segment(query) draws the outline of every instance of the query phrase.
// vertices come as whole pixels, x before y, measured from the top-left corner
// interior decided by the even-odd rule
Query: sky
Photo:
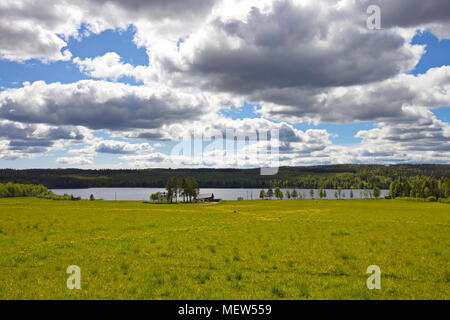
[[[387,164],[410,163],[450,163],[450,2],[446,0],[260,0],[175,0],[171,1],[67,0],[3,0],[0,6],[0,168],[117,168],[234,167],[295,166],[354,163]],[[370,6],[378,7],[380,16],[373,16]],[[380,29],[368,24],[378,18]],[[190,138],[189,144],[179,142]]]

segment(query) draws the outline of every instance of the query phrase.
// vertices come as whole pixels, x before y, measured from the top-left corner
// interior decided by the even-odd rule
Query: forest
[[[81,200],[81,198],[66,194],[62,195],[57,195],[46,187],[40,184],[39,185],[27,184],[20,184],[9,182],[7,183],[0,183],[0,198],[28,197],[34,197],[46,199],[59,200]]]
[[[396,181],[400,183],[429,177],[438,180],[450,179],[450,165],[362,165],[352,164],[350,165],[336,165],[301,167],[281,167],[277,175],[271,176],[262,176],[259,169],[150,169],[128,170],[111,170],[107,169],[95,170],[71,169],[29,169],[25,170],[5,169],[0,169],[0,183],[10,182],[24,184],[41,184],[50,189],[57,188],[61,189],[101,187],[165,187],[168,178],[172,176],[183,177],[194,177],[202,188],[261,188],[278,187],[326,189],[336,189],[340,187],[344,189],[372,189],[376,187],[388,190],[392,182]]]

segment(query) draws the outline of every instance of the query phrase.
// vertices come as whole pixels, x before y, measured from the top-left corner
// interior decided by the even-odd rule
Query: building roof
[[[213,194],[209,193],[207,194],[199,194],[197,198],[199,199],[206,198],[211,198]]]

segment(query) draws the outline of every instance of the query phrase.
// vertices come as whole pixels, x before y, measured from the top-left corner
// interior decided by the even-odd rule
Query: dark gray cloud
[[[382,13],[382,23],[383,27],[392,27],[396,26],[405,27],[417,27],[425,25],[430,25],[438,23],[449,23],[450,19],[450,1],[446,0],[429,0],[425,1],[421,0],[368,0],[360,3],[360,6],[364,9],[368,4],[372,4],[380,6]]]
[[[25,124],[8,121],[0,121],[0,137],[19,141],[23,140],[32,141],[44,141],[67,140],[82,141],[85,137],[84,133],[75,127],[64,127],[66,126],[57,127],[41,126],[33,124]]]
[[[68,60],[71,56],[70,52],[66,50],[61,50],[66,46],[66,42],[54,34],[41,29],[35,29],[31,24],[23,26],[15,25],[13,28],[10,23],[2,21],[4,22],[0,22],[0,58],[11,60],[20,61],[26,60],[34,58],[41,59],[45,61],[58,60]]]
[[[360,131],[356,136],[363,139],[364,145],[369,146],[369,145],[383,147],[386,152],[396,153],[399,151],[404,151],[427,152],[431,151],[450,152],[450,124],[439,120],[430,112],[423,111],[408,119],[392,122],[385,122],[379,123],[378,128],[365,131]]]
[[[5,120],[0,121],[0,138],[5,139],[1,142],[7,142],[0,149],[0,158],[10,158],[14,159],[29,156],[33,154],[42,154],[47,152],[58,141],[63,141],[71,143],[82,143],[86,137],[85,132],[86,131],[79,128],[62,126],[60,127],[52,127],[45,125],[28,124],[13,122]]]
[[[136,0],[125,1],[115,0],[69,0],[55,1],[22,0],[18,1],[3,1],[0,5],[0,58],[18,61],[33,59],[39,59],[44,61],[67,60],[71,57],[70,51],[65,51],[66,41],[70,36],[80,37],[79,32],[80,27],[83,23],[92,32],[98,33],[107,29],[124,28],[139,21],[150,24],[154,29],[157,24],[171,24],[170,30],[183,30],[183,24],[191,24],[195,21],[202,21],[206,16],[216,1],[212,0],[173,0],[169,1],[159,0],[146,1]],[[181,36],[186,35],[182,31]]]
[[[99,13],[106,16],[108,13],[104,11],[110,9],[113,7],[123,10],[134,16],[145,17],[149,19],[155,18],[159,20],[171,18],[178,19],[192,16],[205,15],[217,1],[215,0],[150,0],[129,0],[125,1],[119,0],[90,0],[85,3],[86,7],[93,8],[99,6]],[[81,1],[74,1],[75,4],[79,3]]]
[[[318,88],[364,84],[387,79],[414,67],[419,58],[418,52],[411,49],[405,37],[392,30],[384,30],[376,33],[366,29],[365,13],[355,13],[354,8],[347,11],[318,4],[301,6],[287,0],[274,2],[272,11],[266,12],[258,8],[251,9],[245,21],[236,19],[223,20],[219,17],[209,24],[204,34],[192,35],[180,49],[181,62],[169,59],[160,61],[172,77],[178,68],[180,75],[179,82],[183,83],[187,75],[193,77],[199,85],[213,91],[222,91],[240,94],[248,94],[256,90],[291,88]]]
[[[53,141],[45,140],[11,140],[9,144],[12,149],[20,149],[24,147],[50,147],[53,145]]]
[[[28,0],[20,1],[9,1],[0,3],[0,58],[17,61],[21,61],[35,58],[46,61],[61,60],[68,60],[71,56],[70,52],[65,50],[66,43],[60,36],[67,36],[71,34],[76,34],[79,23],[71,13],[77,13],[62,2],[52,1],[47,1],[44,5],[42,1]]]
[[[95,151],[100,153],[119,154],[141,154],[150,153],[153,151],[153,147],[148,144],[144,143],[140,144],[133,144],[125,142],[119,141],[110,140],[108,141],[103,141],[99,143],[95,146]]]
[[[292,88],[284,89],[272,89],[257,91],[249,96],[249,101],[260,102],[262,106],[261,112],[265,117],[283,120],[300,121],[311,119],[324,122],[331,122],[346,123],[356,121],[382,121],[394,119],[404,121],[411,118],[411,111],[406,107],[433,108],[447,106],[450,99],[450,67],[443,67],[429,70],[426,74],[416,76],[403,74],[385,81],[378,82],[373,84],[341,88],[319,89]]]
[[[169,90],[161,90],[144,87],[136,87],[118,83],[88,80],[70,84],[46,84],[42,82],[34,83],[19,89],[9,89],[0,93],[0,117],[10,120],[27,123],[44,123],[52,125],[78,125],[93,129],[101,129],[122,130],[138,128],[160,128],[163,124],[178,123],[198,119],[207,113],[208,102],[196,96],[192,96]]]
[[[137,134],[136,138],[142,139],[153,140],[166,140],[164,135],[160,133],[144,132],[142,132]]]
[[[439,86],[448,92],[449,83],[448,70],[442,70],[442,79],[435,83],[424,78],[414,82],[413,77],[402,79],[405,72],[413,69],[424,51],[422,47],[410,45],[410,40],[414,33],[409,30],[400,30],[388,23],[380,30],[368,30],[366,26],[367,7],[375,2],[342,1],[340,6],[334,6],[338,1],[306,2],[281,0],[275,1],[271,10],[263,6],[250,8],[245,18],[224,17],[219,14],[183,43],[178,53],[165,56],[155,56],[155,65],[159,66],[166,79],[179,86],[196,86],[213,93],[228,93],[231,98],[237,97],[250,102],[262,104],[262,115],[273,119],[289,121],[306,121],[311,120],[342,123],[358,121],[379,121],[407,117],[402,107],[407,106],[438,107],[449,100],[448,94],[440,94],[434,89]],[[448,13],[440,14],[429,5],[421,4],[415,19],[417,28],[427,22],[439,23]],[[377,1],[382,7],[382,19],[390,19],[386,13],[390,11],[393,18],[402,9],[406,16],[412,7],[407,1]],[[437,1],[438,7],[443,11],[447,5],[442,1]],[[399,21],[396,26],[407,26],[406,22]]]

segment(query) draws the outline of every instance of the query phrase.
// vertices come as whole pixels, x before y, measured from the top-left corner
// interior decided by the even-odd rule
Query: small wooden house
[[[214,196],[214,194],[200,194],[195,201],[196,202],[200,203],[203,202],[218,202],[222,199],[216,199]]]
[[[158,202],[162,203],[166,203],[169,202],[168,194],[165,192],[161,192],[163,193],[158,193]]]

